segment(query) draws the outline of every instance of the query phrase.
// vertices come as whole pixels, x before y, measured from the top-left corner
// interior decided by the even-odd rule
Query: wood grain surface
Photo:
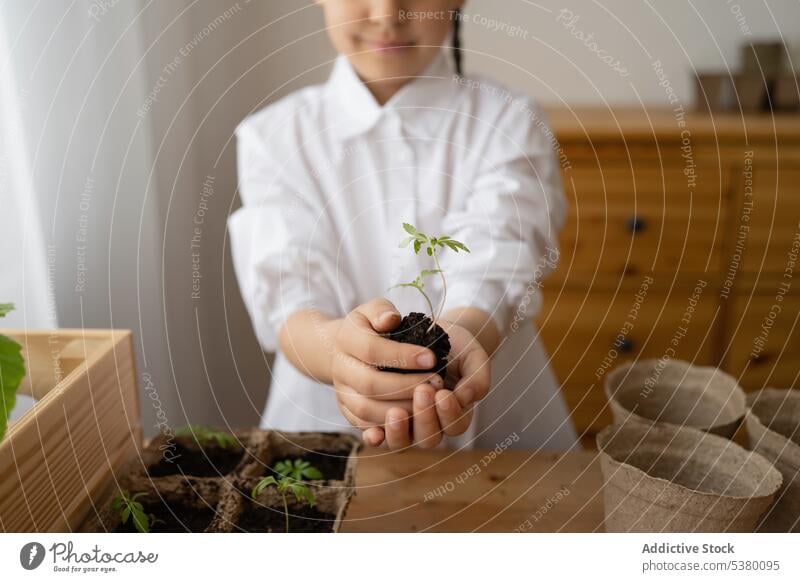
[[[565,453],[534,453],[529,451],[507,450],[494,454],[489,451],[412,450],[395,454],[381,449],[368,449],[361,454],[357,476],[357,492],[348,511],[341,532],[582,532],[603,531],[602,477],[596,452],[580,451]]]

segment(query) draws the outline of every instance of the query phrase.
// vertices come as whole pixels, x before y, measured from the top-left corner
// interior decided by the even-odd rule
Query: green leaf
[[[150,518],[143,510],[140,505],[140,508],[132,507],[132,516],[134,527],[141,533],[148,533],[150,530]]]
[[[15,309],[15,305],[12,303],[0,303],[0,318],[5,316],[9,313]]]
[[[426,251],[427,251],[428,256],[433,256],[433,249],[431,247],[427,247]]]
[[[253,489],[251,493],[252,498],[255,498],[268,487],[274,485],[278,485],[278,481],[276,480],[274,476],[268,476],[260,480]]]
[[[307,502],[310,507],[314,507],[315,506],[316,500],[314,495],[310,488],[306,487],[304,491],[305,496]]]
[[[307,503],[309,506],[314,507],[316,499],[313,493],[309,487],[298,482],[292,484],[290,489],[298,503]]]
[[[273,466],[273,471],[282,477],[291,476],[293,469],[291,461],[280,461]]]
[[[121,491],[120,495],[114,498],[111,503],[111,510],[120,514],[121,523],[125,524],[132,518],[135,529],[142,533],[146,533],[150,531],[150,525],[156,521],[154,517],[145,513],[143,504],[134,500],[140,497],[146,495],[146,492],[140,492],[131,496],[127,491]]]
[[[415,282],[407,283],[402,283],[394,285],[388,289],[407,287],[415,288],[421,291],[422,291],[421,285],[416,281]]]
[[[418,254],[421,248],[421,244],[422,244],[420,240],[414,240],[414,246],[413,244],[415,254]]]
[[[416,228],[412,225],[408,223],[403,223],[403,228],[407,233],[416,238],[419,234]]]
[[[239,447],[239,442],[237,438],[229,432],[221,431],[208,427],[190,424],[175,431],[175,435],[177,436],[194,438],[198,444],[204,444],[214,442],[223,449]]]
[[[9,416],[16,403],[16,393],[26,372],[24,359],[21,352],[22,348],[17,342],[6,336],[0,334],[0,442],[6,433]]]
[[[460,249],[468,253],[472,252],[467,247],[467,246],[462,243],[458,241],[453,240],[449,240],[444,243],[450,248],[456,252],[459,252]]]
[[[412,242],[416,240],[415,237],[408,237],[402,240],[399,246],[401,248],[405,248],[409,246]]]
[[[217,432],[214,434],[214,438],[219,446],[226,449],[229,448],[234,448],[239,445],[238,440],[232,434],[224,432]]]
[[[309,461],[301,459],[290,460],[277,462],[273,469],[274,471],[283,477],[291,481],[290,485],[303,480],[304,478],[309,479],[322,479],[323,475],[317,468],[313,467]]]
[[[309,467],[303,469],[302,476],[308,479],[323,479],[323,475],[321,471],[314,467],[309,466]]]
[[[419,277],[424,278],[429,276],[438,274],[442,272],[441,269],[424,269]]]

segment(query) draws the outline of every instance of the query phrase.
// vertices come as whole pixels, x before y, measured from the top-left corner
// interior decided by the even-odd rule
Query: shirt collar
[[[404,128],[414,136],[435,137],[446,112],[454,110],[458,84],[455,80],[453,68],[443,49],[418,77],[404,86],[383,106],[379,105],[370,91],[358,76],[347,58],[341,54],[337,59],[332,73],[326,85],[325,97],[334,112],[331,130],[343,140],[364,134],[376,125],[381,118],[394,112],[400,116]]]

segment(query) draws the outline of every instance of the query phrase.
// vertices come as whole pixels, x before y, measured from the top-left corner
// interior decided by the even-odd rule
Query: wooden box
[[[59,330],[55,331],[3,331],[22,345],[28,373],[18,393],[32,395],[37,401],[35,407],[10,425],[5,438],[0,445],[0,532],[58,532],[75,531],[88,516],[95,512],[118,471],[137,455],[141,434],[138,393],[131,332],[118,330]]]

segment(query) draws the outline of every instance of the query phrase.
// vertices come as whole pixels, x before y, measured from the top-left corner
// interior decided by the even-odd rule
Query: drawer
[[[600,166],[588,163],[577,165],[561,174],[566,189],[571,189],[573,185],[581,204],[595,203],[599,206],[606,204],[624,204],[630,206],[638,200],[639,204],[646,204],[662,207],[665,203],[669,203],[677,192],[692,190],[700,199],[695,201],[695,205],[714,205],[721,195],[727,195],[730,184],[730,172],[722,169],[719,165],[707,162],[697,163],[694,171],[695,175],[691,181],[684,172],[683,166],[671,165],[660,165],[658,161],[647,163],[635,160],[628,164],[607,164]]]
[[[780,300],[777,286],[770,295],[746,296],[734,296],[727,320],[727,343],[730,352],[725,360],[725,369],[738,378],[745,389],[754,390],[769,386],[779,388],[800,388],[800,289],[795,291],[793,295],[786,295]]]
[[[689,191],[682,172],[674,168],[664,172],[651,169],[637,170],[635,176],[631,170],[617,167],[593,173],[584,168],[565,173],[565,191],[570,203],[568,217],[560,238],[562,252],[559,268],[554,276],[559,280],[590,280],[596,277],[638,276],[644,273],[701,273],[719,271],[726,222],[727,200],[726,181],[719,177],[704,184],[705,191]]]
[[[727,253],[730,267],[735,268],[738,262],[740,270],[751,277],[758,274],[780,277],[787,265],[787,256],[800,233],[800,168],[782,165],[769,167],[754,165],[752,173],[752,196],[748,196],[748,177],[740,175],[737,202],[731,213],[731,223]]]
[[[591,289],[587,291],[569,290],[558,295],[545,296],[544,306],[537,321],[544,344],[551,356],[551,364],[557,377],[579,433],[586,431],[594,432],[610,422],[602,387],[605,375],[622,362],[641,357],[654,358],[671,357],[693,361],[700,364],[710,364],[716,361],[717,305],[716,291],[710,282],[704,287],[673,289],[641,277],[635,285],[626,284],[619,292]]]

